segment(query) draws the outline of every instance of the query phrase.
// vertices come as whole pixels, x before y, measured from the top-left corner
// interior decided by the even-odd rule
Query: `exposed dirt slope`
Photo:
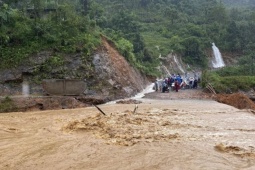
[[[36,75],[34,71],[36,67],[39,68],[43,65],[47,65],[47,60],[54,56],[52,52],[39,52],[41,53],[30,57],[28,64],[25,61],[20,67],[0,71],[0,102],[2,101],[1,96],[14,96],[13,101],[18,111],[24,111],[33,109],[42,110],[68,108],[73,108],[82,107],[91,104],[99,104],[112,100],[124,98],[132,96],[144,89],[149,83],[148,79],[128,63],[124,57],[115,49],[114,45],[102,36],[102,43],[101,47],[97,49],[92,57],[91,63],[83,63],[82,58],[82,54],[71,55],[66,55],[62,56],[65,63],[63,67],[53,69],[48,76],[54,79],[62,69],[66,71],[65,75],[67,79],[77,79],[85,81],[86,89],[82,95],[78,97],[55,96],[49,97],[41,97],[45,95],[41,84],[32,83]],[[30,96],[23,99],[22,96],[22,84],[25,80],[29,86]]]
[[[101,86],[103,94],[109,96],[113,95],[117,97],[114,98],[122,98],[134,95],[138,92],[142,90],[147,84],[148,86],[148,81],[146,77],[141,74],[140,72],[130,65],[122,55],[115,49],[113,44],[103,37],[102,39],[103,47],[94,57],[93,63],[95,67],[95,71],[98,79],[104,81],[103,86]]]
[[[255,103],[251,100],[245,95],[240,93],[236,93],[227,95],[222,94],[218,94],[216,97],[216,100],[221,103],[227,104],[235,107],[239,109],[254,109],[255,111]]]

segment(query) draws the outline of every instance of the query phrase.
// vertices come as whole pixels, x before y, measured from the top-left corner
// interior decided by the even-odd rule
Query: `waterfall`
[[[212,43],[212,47],[214,56],[214,61],[212,61],[213,68],[218,68],[226,66],[225,65],[225,64],[222,58],[221,54],[219,50],[215,45],[215,43]]]

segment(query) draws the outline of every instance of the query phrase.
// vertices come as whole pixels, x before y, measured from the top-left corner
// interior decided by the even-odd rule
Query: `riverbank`
[[[152,90],[153,84],[150,85],[140,93],[131,98],[118,100],[109,102],[109,99],[105,96],[85,95],[87,96],[29,96],[25,97],[21,96],[16,96],[4,97],[0,98],[0,112],[14,112],[14,111],[18,112],[41,111],[48,110],[69,109],[82,108],[106,103],[113,104],[117,101],[127,100],[130,99],[135,100],[143,98],[163,100],[183,100],[188,99],[209,100],[213,100],[233,106],[239,109],[251,109],[255,110],[255,103],[252,101],[245,95],[241,93],[236,93],[227,95],[225,94],[213,94],[204,92],[202,89],[191,89],[179,90],[179,92],[172,91],[165,93],[160,92],[156,92]],[[133,103],[130,101],[127,103]]]

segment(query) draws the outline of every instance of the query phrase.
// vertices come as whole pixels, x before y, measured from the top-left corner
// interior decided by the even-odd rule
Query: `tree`
[[[89,2],[88,1],[90,0],[80,0],[81,5],[82,3],[83,9],[82,13],[85,15],[89,14],[88,13],[89,6]]]
[[[182,41],[182,45],[185,47],[184,54],[184,60],[189,63],[196,65],[199,65],[204,67],[206,65],[205,62],[205,58],[202,52],[201,45],[201,43],[197,37],[192,36],[187,38],[186,38]]]
[[[170,41],[170,46],[174,53],[177,53],[175,52],[182,54],[185,49],[181,43],[181,38],[177,35],[175,36],[173,36]]]
[[[233,21],[228,25],[227,29],[226,38],[225,37],[227,45],[229,50],[234,51],[236,51],[240,50],[239,34],[239,30],[235,22]]]
[[[147,7],[150,3],[152,1],[148,0],[140,0],[140,4],[142,8],[147,8]]]
[[[174,22],[174,21],[178,19],[179,15],[177,10],[173,8],[168,8],[170,7],[166,8],[164,13],[167,18],[171,20],[171,23],[173,26]]]
[[[228,17],[227,19],[227,17],[226,10],[223,4],[219,3],[221,4],[219,4],[213,8],[212,12],[211,10],[211,15],[213,15],[214,20],[222,24],[226,24],[227,22]]]

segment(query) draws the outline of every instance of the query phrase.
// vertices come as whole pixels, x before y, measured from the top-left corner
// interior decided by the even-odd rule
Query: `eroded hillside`
[[[91,57],[90,63],[89,61],[84,62],[81,53],[66,55],[61,55],[60,51],[58,55],[60,59],[61,56],[62,64],[54,67],[49,65],[49,60],[54,59],[56,54],[54,51],[41,52],[30,57],[28,61],[14,69],[6,69],[1,71],[0,82],[0,92],[1,96],[12,96],[12,97],[18,108],[22,107],[22,110],[26,110],[26,108],[43,110],[44,109],[84,107],[87,104],[97,104],[106,102],[112,100],[133,96],[147,86],[149,82],[146,77],[130,65],[120,53],[115,49],[113,44],[109,42],[106,38],[102,38],[102,44],[94,53]],[[85,82],[86,86],[86,89],[82,95],[74,98],[74,96],[70,97],[66,96],[61,97],[45,96],[46,95],[39,80],[43,78],[44,75],[48,79],[58,79],[62,78],[67,79],[79,79]],[[29,86],[29,94],[27,98],[22,98],[22,84],[26,81]],[[44,72],[43,68],[48,65],[48,71]],[[21,106],[25,103],[22,100],[26,101],[26,106]]]

